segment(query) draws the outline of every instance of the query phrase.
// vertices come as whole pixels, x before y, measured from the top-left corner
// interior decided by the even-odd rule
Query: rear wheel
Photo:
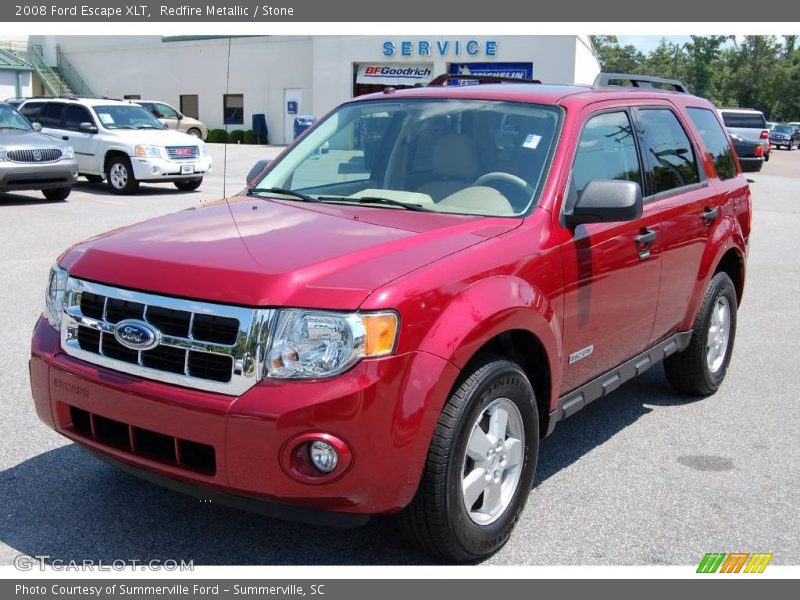
[[[193,191],[199,188],[202,183],[202,178],[198,179],[190,180],[175,181],[174,184],[177,189],[181,191]]]
[[[664,362],[665,373],[670,384],[678,391],[692,396],[706,396],[715,393],[725,377],[732,353],[736,329],[737,305],[737,297],[734,285],[727,273],[719,272],[711,279],[705,293],[695,321],[689,346],[684,350],[667,358]]]
[[[130,161],[126,156],[116,156],[109,159],[107,170],[107,182],[112,191],[117,194],[128,194],[137,190],[139,186],[139,182],[135,179]]]
[[[46,199],[50,201],[61,201],[65,200],[69,196],[71,192],[71,188],[67,187],[63,188],[48,189],[42,190],[42,192]]]
[[[538,453],[539,435],[538,415],[532,386],[519,366],[507,360],[489,357],[477,365],[449,399],[441,413],[429,451],[419,488],[413,500],[400,516],[405,534],[417,545],[433,556],[453,562],[469,562],[491,555],[506,543],[524,507],[532,485]]]

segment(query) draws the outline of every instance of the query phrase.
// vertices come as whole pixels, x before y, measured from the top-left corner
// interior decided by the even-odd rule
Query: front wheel
[[[84,175],[84,176],[89,183],[100,183],[103,181],[103,177],[104,176],[87,174],[88,175]]]
[[[46,199],[50,201],[64,201],[70,195],[71,191],[70,186],[65,188],[61,188],[49,189],[41,190]]]
[[[193,137],[200,138],[202,137],[202,134],[200,130],[196,128],[190,128],[186,133],[191,136]]]
[[[128,194],[137,190],[139,186],[139,182],[135,179],[130,161],[127,157],[119,156],[110,159],[107,169],[107,182],[112,191],[117,194]]]
[[[198,189],[202,183],[202,178],[198,179],[190,180],[175,181],[174,184],[177,189],[181,191],[193,191]]]
[[[734,285],[727,273],[720,272],[713,277],[708,285],[695,321],[689,345],[686,349],[667,358],[664,362],[665,373],[669,382],[677,391],[694,396],[706,396],[715,393],[725,377],[733,349],[737,318],[737,297]]]
[[[539,427],[535,396],[531,384],[519,366],[507,360],[490,357],[477,364],[448,400],[441,414],[432,440],[419,488],[413,500],[400,516],[403,531],[416,545],[437,558],[455,562],[469,562],[489,556],[506,544],[523,510],[532,485],[538,455]]]

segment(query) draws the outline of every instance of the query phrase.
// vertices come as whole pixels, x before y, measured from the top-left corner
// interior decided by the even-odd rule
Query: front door
[[[652,205],[645,204],[643,217],[634,221],[580,225],[572,229],[560,227],[560,236],[565,278],[563,339],[564,355],[562,386],[558,393],[563,394],[613,368],[646,349],[651,333],[659,294],[661,249],[659,237],[659,214]],[[613,110],[587,114],[578,143],[565,196],[565,202],[575,202],[591,180],[630,180],[643,185],[643,173],[639,150],[639,140],[632,125],[631,114],[626,110]]]

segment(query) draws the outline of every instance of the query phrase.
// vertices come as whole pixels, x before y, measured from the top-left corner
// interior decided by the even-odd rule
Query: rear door
[[[659,292],[661,245],[658,213],[651,204],[645,204],[642,218],[629,222],[601,223],[582,225],[573,229],[561,228],[560,235],[565,277],[564,318],[564,362],[561,395],[613,368],[646,349],[652,329]],[[643,165],[639,151],[640,141],[633,124],[631,109],[625,108],[600,110],[587,108],[582,116],[583,126],[575,153],[565,197],[567,202],[574,202],[591,180],[631,180],[644,186]],[[653,241],[641,241],[654,236]]]
[[[659,300],[651,338],[652,344],[675,332],[687,313],[695,290],[703,255],[708,241],[710,226],[718,216],[720,205],[724,200],[706,174],[696,143],[688,132],[692,129],[675,106],[666,104],[641,107],[636,111],[636,117],[643,139],[649,199],[661,217],[662,273]]]

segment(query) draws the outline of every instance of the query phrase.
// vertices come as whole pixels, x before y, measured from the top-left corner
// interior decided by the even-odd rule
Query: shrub
[[[212,143],[226,143],[228,138],[227,133],[224,129],[213,129],[209,131],[207,138],[207,142]]]
[[[244,144],[258,144],[259,140],[257,134],[252,130],[246,130],[244,136]]]
[[[239,144],[243,142],[245,135],[245,131],[240,129],[230,130],[228,137],[228,142],[232,144]]]

